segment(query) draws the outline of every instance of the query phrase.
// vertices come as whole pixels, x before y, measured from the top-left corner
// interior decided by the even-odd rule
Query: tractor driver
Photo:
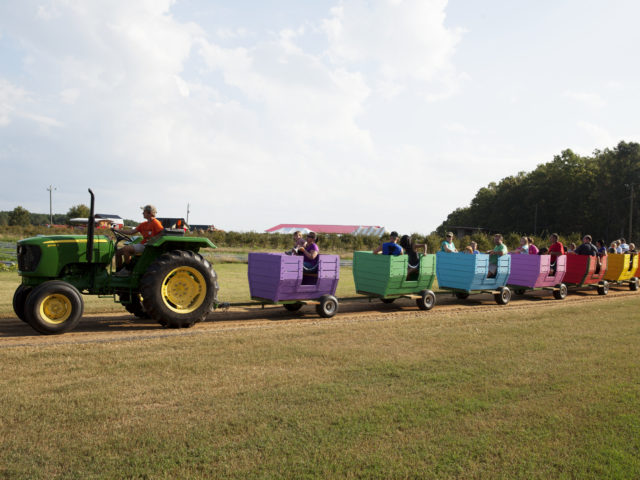
[[[144,239],[139,243],[126,245],[116,251],[116,262],[117,276],[128,276],[131,272],[127,267],[133,255],[142,253],[148,240],[162,232],[164,228],[159,220],[156,219],[157,209],[152,205],[146,205],[145,207],[141,207],[143,211],[143,215],[146,221],[140,224],[134,229],[123,229],[122,232],[129,235],[140,233]]]

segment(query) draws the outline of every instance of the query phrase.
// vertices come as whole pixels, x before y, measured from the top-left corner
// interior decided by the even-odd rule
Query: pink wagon
[[[511,269],[507,284],[514,290],[516,294],[522,294],[527,290],[549,290],[553,292],[554,298],[562,300],[567,296],[567,288],[563,281],[566,271],[567,255],[557,256],[555,272],[551,270],[551,255],[533,255],[511,254]]]

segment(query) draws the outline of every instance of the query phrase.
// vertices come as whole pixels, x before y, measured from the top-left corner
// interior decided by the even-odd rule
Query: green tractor
[[[94,235],[94,210],[95,196],[89,188],[91,199],[90,215],[86,235],[55,235],[34,237],[20,240],[17,245],[18,270],[23,280],[13,296],[13,307],[16,315],[37,331],[44,334],[60,334],[75,328],[82,317],[84,305],[82,294],[111,296],[131,313],[140,318],[150,318],[167,327],[176,328],[190,327],[202,320],[217,306],[218,284],[216,274],[210,263],[198,253],[201,248],[216,248],[207,238],[185,237],[183,230],[175,231],[167,230],[147,243],[143,253],[132,260],[132,274],[126,278],[113,275],[112,260],[120,241],[138,242],[140,238],[132,239],[114,229],[115,241],[106,235]]]

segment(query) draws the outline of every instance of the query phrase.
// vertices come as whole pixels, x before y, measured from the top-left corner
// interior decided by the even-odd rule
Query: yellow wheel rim
[[[166,276],[162,286],[162,297],[165,304],[169,309],[177,313],[184,314],[192,312],[199,308],[203,304],[207,292],[207,288],[204,276],[197,270],[191,267],[183,266],[173,270]]]
[[[44,298],[40,305],[40,317],[46,322],[52,324],[60,324],[68,320],[72,313],[72,304],[70,300],[67,296],[60,294],[51,294]]]

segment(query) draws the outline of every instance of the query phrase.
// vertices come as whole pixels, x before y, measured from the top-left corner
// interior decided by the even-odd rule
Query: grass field
[[[266,328],[204,332],[197,336],[66,346],[0,348],[3,371],[0,381],[0,478],[319,478],[420,478],[627,479],[640,478],[640,299],[627,299],[541,309],[522,314],[492,310],[484,314],[392,317],[360,321],[334,320],[302,325],[282,323]]]

